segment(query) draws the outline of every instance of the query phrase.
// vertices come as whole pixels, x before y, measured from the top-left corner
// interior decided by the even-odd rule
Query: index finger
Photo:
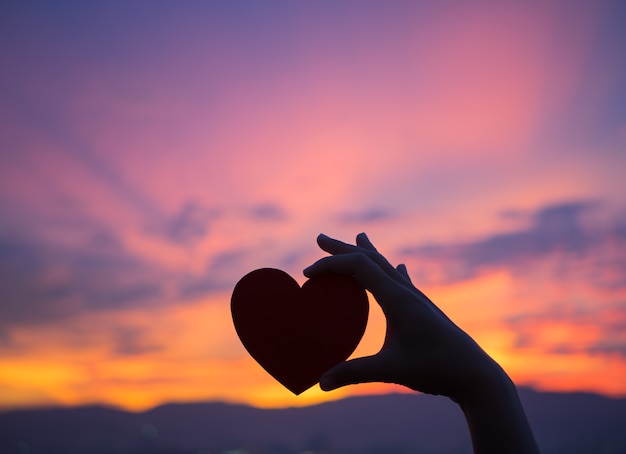
[[[351,275],[355,277],[359,284],[371,292],[382,307],[381,301],[386,301],[386,298],[380,298],[385,292],[389,292],[397,283],[380,266],[364,253],[356,252],[325,257],[319,260],[304,270],[305,277],[312,277],[327,273],[335,273]]]
[[[367,256],[392,279],[404,286],[412,287],[410,280],[405,277],[401,272],[389,263],[389,261],[381,254],[377,250],[365,233],[360,233],[356,239],[356,245],[352,245],[333,238],[328,237],[327,235],[321,234],[317,237],[317,242],[321,249],[333,255],[361,253]]]

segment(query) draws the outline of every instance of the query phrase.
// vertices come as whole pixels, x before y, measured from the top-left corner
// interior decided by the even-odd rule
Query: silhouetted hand
[[[303,271],[307,278],[330,272],[352,275],[374,296],[386,316],[387,330],[383,347],[376,355],[350,360],[336,366],[323,375],[320,382],[322,389],[331,390],[345,385],[369,382],[383,382],[401,384],[417,391],[448,396],[461,405],[470,426],[475,452],[538,452],[514,386],[502,368],[480,348],[474,340],[456,325],[425,295],[413,285],[404,265],[392,266],[376,249],[363,232],[356,237],[356,245],[352,245],[321,235],[317,239],[319,246],[332,255],[321,259]]]

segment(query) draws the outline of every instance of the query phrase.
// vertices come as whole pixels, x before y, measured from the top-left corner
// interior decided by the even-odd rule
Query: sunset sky
[[[393,263],[406,263],[415,284],[499,361],[519,385],[559,391],[583,390],[626,397],[626,2],[588,1],[415,2],[411,1],[217,2],[2,2],[0,12],[0,410],[30,406],[104,404],[138,411],[161,403],[216,400],[270,407],[304,405],[349,395],[401,391],[388,384],[359,385],[324,394],[317,386],[296,398],[261,369],[247,353],[234,332],[229,306],[233,286],[246,272],[263,267],[283,268],[303,284],[302,269],[325,254],[314,243],[319,232],[350,242],[362,230]],[[372,297],[370,325],[356,355],[376,353],[384,336],[384,321]]]

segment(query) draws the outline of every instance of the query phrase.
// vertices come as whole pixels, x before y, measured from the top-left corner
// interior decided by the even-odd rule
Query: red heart
[[[301,288],[293,278],[281,270],[266,268],[253,271],[242,278],[234,288],[231,301],[231,310],[236,331],[244,346],[255,360],[273,377],[296,395],[316,384],[324,372],[348,358],[357,346],[364,333],[367,322],[369,306],[365,290],[350,276],[331,274],[311,278]]]

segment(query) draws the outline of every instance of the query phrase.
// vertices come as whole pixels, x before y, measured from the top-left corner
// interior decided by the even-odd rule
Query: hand
[[[321,389],[330,390],[346,385],[367,382],[384,382],[401,384],[417,391],[448,396],[460,405],[467,420],[475,453],[538,453],[537,447],[514,384],[499,365],[484,352],[473,339],[457,326],[425,295],[413,285],[404,265],[393,267],[376,249],[364,233],[357,235],[355,246],[321,235],[317,238],[319,246],[332,255],[321,259],[303,271],[307,278],[330,272],[353,275],[360,284],[371,292],[386,316],[387,330],[383,346],[377,354],[344,362],[327,371],[320,379]]]
[[[427,297],[412,284],[404,264],[394,268],[375,248],[364,233],[357,235],[355,246],[321,235],[317,238],[319,246],[331,254],[304,270],[304,274],[308,277],[330,272],[353,275],[359,283],[371,292],[381,307],[387,319],[387,330],[384,344],[380,352],[375,355],[345,362],[325,373],[320,382],[323,390],[330,390],[345,385],[366,382],[384,382],[401,384],[420,392],[445,395],[457,400],[462,399],[465,393],[502,373],[498,365],[463,331],[457,326]]]

